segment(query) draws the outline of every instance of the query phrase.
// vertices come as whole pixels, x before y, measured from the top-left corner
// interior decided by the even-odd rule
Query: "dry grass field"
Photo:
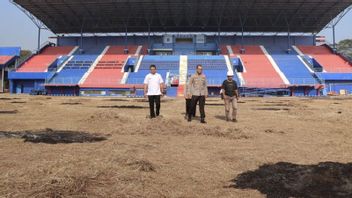
[[[352,127],[352,97],[320,98],[242,98],[239,105],[239,123],[229,123],[224,120],[224,108],[220,99],[212,98],[208,99],[206,109],[208,125],[202,125],[196,120],[190,123],[184,121],[184,99],[163,99],[161,112],[164,117],[153,120],[147,119],[148,109],[146,101],[141,99],[93,98],[71,97],[34,97],[2,94],[0,100],[0,197],[166,197],[181,197],[185,198],[198,197],[249,197],[254,198],[323,197],[352,197]],[[41,135],[65,135],[90,134],[102,138],[97,141],[79,142],[75,143],[35,142],[27,141],[28,134],[34,137]]]

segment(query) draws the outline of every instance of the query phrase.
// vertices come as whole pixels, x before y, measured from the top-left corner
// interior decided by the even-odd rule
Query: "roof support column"
[[[218,27],[218,35],[217,33],[218,40],[217,38],[218,42],[218,46],[217,55],[221,54],[221,51],[219,47],[221,44],[221,34],[220,30],[221,32],[220,28],[220,24]]]
[[[333,50],[335,54],[337,52],[336,43],[336,31],[335,33],[336,29],[335,27],[336,27],[335,23],[332,27],[333,41]]]
[[[288,44],[287,53],[290,54],[291,52],[291,37],[290,28],[288,27],[287,44]]]
[[[39,27],[38,28],[38,36],[37,43],[38,41],[37,46],[37,52],[38,54],[40,50],[41,38],[41,29],[43,28]]]
[[[128,29],[126,25],[125,27],[125,46],[124,53],[127,54],[129,53],[128,48]]]
[[[244,42],[244,29],[242,25],[241,39],[241,46],[240,53],[243,54],[245,53]]]
[[[81,28],[80,39],[80,50],[79,50],[81,55],[82,53],[83,55],[83,24]]]
[[[151,50],[151,41],[150,37],[151,31],[150,33],[151,29],[150,31],[150,25],[148,22],[148,48],[147,52],[150,56]]]
[[[244,23],[243,23],[241,14],[238,16],[240,17],[241,29],[241,46],[240,53],[243,54],[245,53],[244,44]]]

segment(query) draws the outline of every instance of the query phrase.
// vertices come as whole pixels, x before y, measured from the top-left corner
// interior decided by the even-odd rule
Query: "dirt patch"
[[[156,120],[146,122],[142,124],[131,127],[122,128],[119,132],[120,134],[139,135],[148,136],[161,135],[166,136],[170,135],[175,136],[190,136],[194,135],[203,136],[207,136],[217,138],[222,138],[235,140],[244,139],[248,139],[252,138],[252,135],[241,129],[237,128],[224,128],[217,126],[202,125],[202,126],[185,123],[187,124],[187,129],[183,128],[185,127],[180,124],[184,122],[184,120],[178,119],[172,119],[174,120],[166,119],[154,119]],[[131,131],[127,134],[126,131]]]
[[[104,101],[108,101],[119,102],[127,102],[130,100],[124,99],[114,98],[116,99],[107,99]]]
[[[44,130],[36,131],[32,131],[14,132],[0,131],[0,139],[1,137],[10,138],[19,138],[24,139],[24,142],[41,143],[54,144],[58,144],[62,143],[64,144],[75,143],[98,142],[102,141],[107,140],[107,136],[102,136],[95,134],[85,133],[87,132],[68,131],[58,130],[46,129]]]
[[[267,107],[269,108],[254,108],[253,110],[268,111],[288,111],[291,109],[287,108],[279,108],[269,107],[271,108]]]
[[[231,139],[237,140],[244,139],[251,139],[252,137],[250,135],[245,133],[242,129],[234,128],[229,128],[225,130],[220,130],[222,129],[218,128],[214,127],[216,128],[204,130],[202,133],[202,135],[210,136],[215,137]]]
[[[112,121],[116,123],[122,124],[125,123],[129,123],[130,121],[131,120],[127,117],[116,113],[117,112],[105,111],[106,110],[102,111],[96,112],[92,114],[86,119],[86,118],[81,121],[87,121],[91,123],[94,122],[98,122],[96,123],[102,124],[99,122],[105,122]]]
[[[19,112],[16,110],[0,110],[0,114],[15,114]]]
[[[269,104],[263,104],[260,106],[274,107],[290,107],[295,106],[291,104],[277,103],[271,103]]]
[[[21,98],[0,98],[0,102],[1,100],[4,101],[17,100]]]
[[[280,131],[275,130],[271,129],[267,129],[266,131],[265,129],[265,133],[278,134],[285,134],[285,132],[280,130]]]
[[[224,104],[210,103],[208,103],[204,105],[208,106],[224,106]]]
[[[264,194],[266,194],[268,198],[278,198],[276,197],[284,198],[295,197],[314,198],[318,197],[321,198],[347,198],[352,197],[352,163],[344,164],[333,162],[326,162],[315,165],[300,165],[284,162],[280,162],[275,164],[270,164],[261,166],[257,170],[245,172],[237,176],[233,181],[232,187],[240,189],[254,189],[259,191]]]
[[[119,109],[144,109],[149,107],[144,106],[128,105],[114,105],[112,106],[97,106],[97,108],[111,109],[109,108],[116,109],[114,108]]]
[[[83,103],[77,102],[69,102],[65,103],[61,103],[61,105],[80,105]]]
[[[9,103],[16,104],[25,104],[27,102],[16,101],[11,102]]]
[[[146,160],[136,160],[138,161],[131,162],[127,164],[127,165],[132,167],[133,169],[138,170],[142,172],[155,172],[156,170],[155,166],[150,162]]]

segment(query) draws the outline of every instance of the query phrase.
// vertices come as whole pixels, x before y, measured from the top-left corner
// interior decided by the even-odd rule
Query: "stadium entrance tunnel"
[[[300,165],[283,162],[278,162],[280,163],[264,165],[255,170],[242,173],[232,180],[233,184],[229,186],[239,189],[254,189],[259,191],[264,194],[269,198],[287,198],[292,197],[313,198],[317,197],[322,198],[348,198],[352,197],[352,163],[345,164],[334,162],[325,162],[314,165]]]
[[[0,131],[0,138],[19,138],[24,140],[24,142],[38,143],[55,144],[60,144],[81,143],[89,143],[98,142],[102,141],[107,140],[107,136],[104,136],[96,134],[91,134],[86,132],[68,131],[45,129],[46,130],[34,131],[12,132]]]

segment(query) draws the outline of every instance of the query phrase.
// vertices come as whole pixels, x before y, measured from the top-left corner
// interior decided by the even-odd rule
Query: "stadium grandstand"
[[[58,0],[12,0],[11,2],[28,15],[38,27],[39,39],[41,30],[48,29],[56,35],[56,43],[42,43],[38,38],[38,49],[33,55],[16,62],[14,69],[8,73],[10,93],[41,93],[66,96],[142,96],[143,80],[151,64],[156,65],[167,86],[167,95],[174,97],[183,95],[188,75],[194,73],[196,64],[202,64],[208,80],[210,96],[218,96],[222,82],[226,77],[227,71],[234,71],[236,80],[241,88],[242,95],[249,96],[279,95],[296,96],[318,96],[331,94],[352,93],[352,61],[335,50],[335,39],[332,45],[321,43],[317,35],[322,29],[331,26],[334,34],[336,24],[351,8],[352,0],[333,0],[329,1],[311,0],[259,0],[250,0],[218,1],[212,0],[190,1],[166,1],[92,0],[88,2],[79,0],[64,1]],[[10,64],[19,54],[7,54],[5,50],[0,49],[0,67]]]
[[[0,47],[0,93],[5,92],[6,89],[7,91],[9,87],[8,80],[8,74],[9,68],[13,67],[15,64],[17,59],[19,58],[21,49],[20,47]]]

